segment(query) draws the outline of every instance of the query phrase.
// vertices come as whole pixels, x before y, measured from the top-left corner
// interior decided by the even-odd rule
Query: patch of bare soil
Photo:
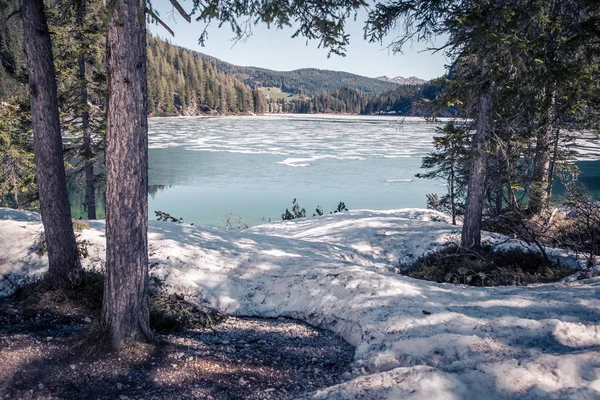
[[[21,399],[277,399],[286,399],[339,383],[344,372],[348,370],[354,353],[353,348],[331,332],[320,330],[294,320],[284,319],[231,318],[209,329],[185,330],[167,335],[159,335],[157,343],[151,346],[128,349],[119,354],[89,357],[74,347],[81,334],[91,325],[93,316],[82,314],[65,314],[25,308],[8,300],[0,300],[0,398]]]

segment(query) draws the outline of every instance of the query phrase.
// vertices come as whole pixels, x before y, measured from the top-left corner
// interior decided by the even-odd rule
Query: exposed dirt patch
[[[341,374],[349,369],[355,349],[331,332],[320,330],[294,320],[276,319],[231,318],[211,328],[186,330],[167,335],[159,335],[155,345],[127,350],[119,354],[90,357],[75,351],[73,345],[96,317],[82,314],[63,314],[24,308],[17,301],[0,300],[0,391],[5,398],[40,399],[188,399],[286,399],[341,382]]]

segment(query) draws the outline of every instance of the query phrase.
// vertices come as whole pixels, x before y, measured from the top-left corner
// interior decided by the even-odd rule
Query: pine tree
[[[62,152],[62,142],[58,106],[56,78],[52,54],[52,47],[43,2],[39,0],[20,0],[25,49],[27,57],[30,99],[37,181],[39,189],[40,207],[49,259],[47,282],[54,287],[63,287],[78,284],[85,276],[80,262],[72,224]]]
[[[447,181],[448,194],[439,199],[439,206],[449,211],[452,218],[452,223],[456,226],[456,218],[459,213],[460,206],[458,206],[459,201],[464,195],[468,181],[470,160],[470,140],[468,127],[457,126],[453,123],[447,123],[445,126],[437,130],[438,135],[433,137],[433,151],[422,159],[422,168],[431,170],[424,174],[417,174],[417,178],[434,179],[443,179]]]
[[[147,229],[148,223],[148,146],[146,50],[146,28],[144,16],[140,14],[147,4],[142,0],[122,0],[108,11],[110,20],[107,37],[107,57],[106,64],[108,83],[106,157],[106,237],[107,241],[106,274],[102,313],[102,319],[112,347],[117,350],[127,341],[150,341],[152,337],[149,325],[149,305],[147,281],[148,271]]]
[[[37,187],[35,183],[35,166],[33,158],[33,145],[29,114],[25,105],[15,101],[0,107],[0,205],[18,208],[24,205],[30,205],[37,200]]]

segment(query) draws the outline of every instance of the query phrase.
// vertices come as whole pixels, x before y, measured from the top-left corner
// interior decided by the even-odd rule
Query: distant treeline
[[[253,88],[266,87],[274,87],[281,88],[284,92],[311,97],[323,91],[332,93],[339,89],[346,88],[356,89],[368,95],[377,95],[394,89],[399,85],[395,83],[339,71],[322,70],[313,68],[307,68],[290,71],[275,71],[262,68],[237,66],[202,53],[198,53],[204,60],[213,64],[218,71],[234,76]]]
[[[363,114],[396,114],[406,116],[420,116],[432,114],[429,104],[441,92],[443,85],[441,80],[419,85],[409,85],[403,86],[340,72],[313,70],[302,70],[304,75],[288,72],[279,72],[247,67],[237,67],[212,57],[171,44],[156,37],[148,37],[148,74],[151,115],[192,115],[204,113],[234,114],[239,113],[340,113]],[[356,85],[362,82],[373,93],[385,87],[394,89],[378,94],[368,95],[365,91],[352,87],[342,87],[332,90],[315,90],[317,76],[321,86],[334,87],[344,81]],[[277,87],[285,93],[294,94],[306,92],[309,87],[311,95],[298,95],[292,100],[282,98],[275,100],[268,97],[261,87]],[[251,79],[246,76],[243,82],[238,77],[244,72],[257,74]],[[436,114],[442,116],[453,115],[453,110],[442,110]],[[346,74],[357,79],[345,79]],[[323,79],[332,78],[334,83]],[[311,71],[319,72],[312,75]],[[357,78],[364,78],[364,82]]]
[[[331,93],[327,92],[322,92],[309,98],[287,102],[281,100],[277,103],[279,107],[275,108],[275,112],[307,113],[339,113],[362,114],[392,114],[404,116],[428,116],[434,114],[439,117],[455,116],[458,111],[454,108],[446,108],[439,110],[433,110],[432,102],[442,91],[444,84],[440,81],[419,85],[413,85],[399,86],[394,90],[375,96],[368,96],[359,90],[347,88],[339,89]]]
[[[148,69],[149,113],[153,116],[214,114],[313,113],[392,114],[407,116],[420,116],[432,114],[428,104],[441,92],[443,85],[439,80],[420,85],[400,86],[396,84],[342,72],[309,69],[287,72],[280,72],[257,68],[235,66],[206,55],[177,46],[154,36],[148,36]],[[25,63],[19,19],[15,18],[0,30],[0,102],[15,96],[25,98],[27,94],[25,84]],[[262,88],[275,87],[292,96],[272,100]],[[443,110],[437,114],[443,116],[452,115],[452,110]],[[103,70],[102,64],[97,69]]]

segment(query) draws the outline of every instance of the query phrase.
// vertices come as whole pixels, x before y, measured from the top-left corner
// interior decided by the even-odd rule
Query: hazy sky
[[[158,25],[149,25],[150,31],[183,47],[205,53],[236,65],[261,67],[276,70],[286,71],[302,68],[314,68],[344,71],[371,77],[386,75],[390,77],[401,76],[407,77],[414,76],[425,79],[431,79],[443,75],[447,61],[443,55],[431,53],[427,51],[421,52],[427,45],[418,43],[411,48],[406,48],[403,54],[393,54],[385,47],[389,41],[383,45],[369,43],[363,39],[364,15],[359,15],[358,19],[347,26],[347,31],[350,35],[350,44],[347,49],[347,57],[333,56],[327,59],[327,50],[318,48],[318,41],[309,41],[307,46],[306,39],[300,37],[292,39],[293,29],[277,30],[273,28],[268,30],[265,25],[253,26],[253,35],[245,42],[232,43],[233,34],[229,26],[217,27],[215,23],[209,29],[209,36],[204,48],[198,44],[198,39],[204,27],[204,23],[193,21],[190,25],[178,15],[172,13],[173,8],[168,0],[154,0],[153,7],[160,13],[161,19],[167,23],[175,33],[174,39],[164,28]],[[191,1],[181,1],[186,10],[191,10]]]

